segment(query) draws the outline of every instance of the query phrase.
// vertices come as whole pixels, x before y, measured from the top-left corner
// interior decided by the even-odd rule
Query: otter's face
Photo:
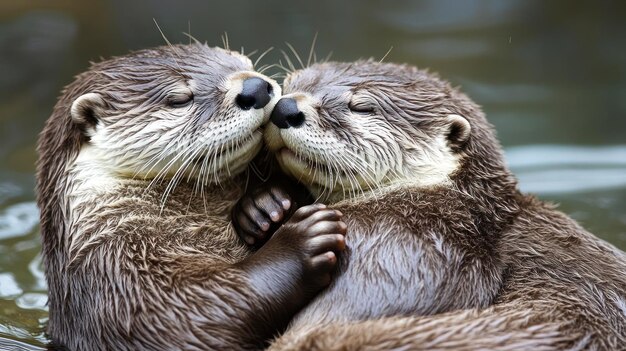
[[[197,44],[164,47],[142,51],[93,65],[86,80],[94,84],[85,88],[88,92],[77,98],[71,107],[72,121],[80,126],[89,141],[82,148],[79,158],[106,168],[117,176],[146,178],[169,177],[215,182],[241,172],[262,147],[261,126],[267,122],[270,112],[281,94],[280,87],[271,79],[253,71],[253,65],[248,58],[237,53]]]
[[[288,76],[283,86],[286,94],[277,104],[265,133],[266,142],[277,158],[283,169],[309,186],[312,192],[331,197],[343,197],[396,183],[408,183],[418,186],[429,186],[448,183],[450,174],[457,169],[463,145],[470,135],[470,122],[460,116],[453,103],[449,102],[452,90],[446,83],[424,72],[408,66],[367,61],[354,63],[331,63],[317,64]]]

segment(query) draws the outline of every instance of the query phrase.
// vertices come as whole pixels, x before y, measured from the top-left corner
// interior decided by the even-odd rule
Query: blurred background
[[[189,1],[161,2],[144,0],[40,1],[0,1],[0,349],[36,350],[45,344],[46,290],[39,254],[40,249],[37,209],[34,200],[35,142],[63,86],[88,67],[88,63],[137,49],[165,44],[154,19],[171,42],[189,42],[183,31],[211,45],[221,45],[221,35],[227,31],[231,48],[244,47],[246,52],[276,47],[262,63],[277,63],[287,41],[306,57],[317,32],[316,55],[321,58],[332,52],[332,59],[348,61],[370,57],[381,58],[393,47],[385,61],[405,62],[436,71],[462,89],[481,105],[497,129],[510,166],[519,177],[522,189],[554,203],[592,232],[624,250],[626,246],[626,1],[545,1],[511,0],[342,1],[320,0],[302,2],[262,1]]]

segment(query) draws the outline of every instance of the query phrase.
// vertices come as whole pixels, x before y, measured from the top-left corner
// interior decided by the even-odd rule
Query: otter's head
[[[317,64],[288,76],[283,85],[285,95],[276,105],[265,133],[267,145],[275,153],[282,169],[309,186],[313,193],[335,199],[396,184],[405,184],[420,187],[451,184],[451,178],[460,168],[469,151],[479,146],[481,137],[487,139],[495,163],[501,159],[497,143],[493,138],[491,130],[478,108],[466,97],[435,76],[410,66],[369,61],[361,61],[354,63],[327,63]]]
[[[258,152],[262,146],[261,126],[268,120],[270,111],[280,96],[280,87],[272,80],[254,71],[251,61],[242,54],[196,44],[164,47],[141,51],[92,65],[89,71],[78,77],[79,86],[70,87],[72,97],[69,122],[83,134],[83,149],[79,158],[83,161],[98,164],[117,176],[145,178],[170,177],[176,174],[190,178],[202,178],[208,181],[223,179],[241,172]]]

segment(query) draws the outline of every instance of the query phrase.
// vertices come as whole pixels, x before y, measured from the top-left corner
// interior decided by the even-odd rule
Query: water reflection
[[[544,195],[561,194],[578,194],[598,190],[615,190],[626,189],[626,146],[621,145],[608,147],[590,147],[547,145],[535,145],[506,149],[506,155],[508,163],[519,179],[523,191]]]
[[[4,338],[0,336],[0,350],[21,351],[42,351],[47,349],[43,347],[38,347],[29,343],[21,342],[16,340]],[[0,335],[3,333],[3,328],[0,324]],[[20,333],[16,333],[15,335],[20,335]]]
[[[42,2],[1,2],[0,12],[0,104],[0,350],[33,350],[45,344],[44,327],[47,316],[45,279],[42,271],[34,192],[35,140],[63,85],[87,67],[88,61],[164,43],[153,22],[154,17],[172,42],[188,40],[181,32],[190,30],[195,37],[218,45],[220,34],[227,30],[233,47],[245,46],[247,52],[272,46],[284,50],[283,42],[290,42],[300,51],[307,53],[312,39],[318,31],[317,55],[322,58],[332,51],[336,60],[352,60],[362,57],[381,57],[393,46],[387,61],[406,62],[431,69],[461,88],[483,107],[505,144],[507,161],[519,178],[522,189],[559,204],[561,209],[581,222],[588,230],[626,250],[626,63],[626,29],[623,18],[626,2],[593,2],[501,0],[450,0],[402,1],[362,0],[301,2],[232,0],[228,2],[185,0],[174,3],[157,3],[150,1],[101,0],[86,2],[52,1]],[[265,58],[265,63],[276,62],[282,57],[277,49]]]
[[[0,212],[0,240],[12,237],[25,235],[32,231],[32,229],[38,224],[39,218],[39,213],[36,204],[33,200],[32,202],[20,203],[10,206],[1,211]]]
[[[12,273],[0,273],[0,298],[8,299],[16,297],[22,295],[23,291],[18,285]]]

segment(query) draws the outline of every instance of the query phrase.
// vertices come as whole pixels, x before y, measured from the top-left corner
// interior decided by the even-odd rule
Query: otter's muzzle
[[[276,125],[278,128],[285,129],[291,127],[297,128],[303,125],[305,120],[305,114],[298,109],[296,100],[292,98],[282,98],[277,103],[273,110],[270,118],[272,123]]]
[[[236,96],[236,103],[242,110],[248,110],[252,108],[257,109],[265,107],[270,101],[273,94],[273,89],[271,84],[265,80],[257,77],[252,77],[246,79],[243,83],[242,92]]]

